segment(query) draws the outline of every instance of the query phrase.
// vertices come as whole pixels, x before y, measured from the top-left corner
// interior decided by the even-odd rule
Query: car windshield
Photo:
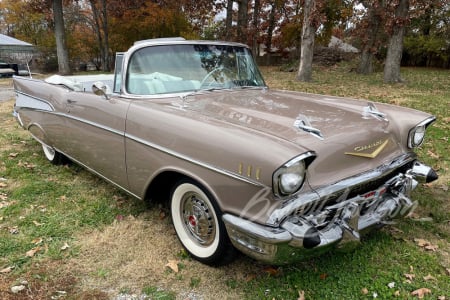
[[[225,89],[249,87],[265,87],[264,81],[254,61],[250,51],[244,47],[225,45],[214,45],[198,44],[188,45],[177,45],[150,46],[140,49],[133,53],[129,61],[126,78],[126,91],[131,94],[146,95],[187,92],[193,92],[203,90]]]

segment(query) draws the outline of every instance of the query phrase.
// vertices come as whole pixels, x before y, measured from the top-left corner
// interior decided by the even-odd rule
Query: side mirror
[[[99,96],[103,96],[107,99],[109,99],[109,96],[112,94],[111,90],[108,85],[100,81],[93,83],[92,88],[93,93]]]

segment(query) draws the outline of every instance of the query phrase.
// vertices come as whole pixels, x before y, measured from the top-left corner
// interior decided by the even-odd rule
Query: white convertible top
[[[96,82],[100,81],[104,83],[110,88],[113,84],[114,78],[114,74],[101,74],[97,75],[84,75],[68,76],[54,75],[47,77],[44,81],[50,84],[58,85],[62,85],[74,91],[79,91],[84,92],[86,91],[91,92],[92,84]]]

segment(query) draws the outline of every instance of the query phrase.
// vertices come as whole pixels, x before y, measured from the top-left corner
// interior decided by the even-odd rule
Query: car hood
[[[266,90],[241,90],[222,93],[211,92],[186,98],[184,104],[186,109],[195,111],[208,117],[239,126],[253,129],[268,135],[274,136],[307,150],[316,152],[318,158],[309,166],[310,182],[313,186],[318,186],[342,179],[371,169],[390,159],[400,155],[405,150],[398,136],[398,129],[391,122],[388,115],[384,118],[371,114],[363,113],[369,106],[368,101],[351,100],[342,98],[295,92]],[[300,128],[299,124],[308,126],[308,128]]]

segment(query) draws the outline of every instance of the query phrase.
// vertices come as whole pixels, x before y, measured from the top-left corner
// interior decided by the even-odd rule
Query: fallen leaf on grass
[[[421,288],[416,290],[412,292],[411,291],[411,295],[416,296],[420,299],[424,298],[424,296],[431,293],[431,290],[427,288]]]
[[[0,188],[4,188],[7,187],[7,183],[4,182],[0,182]]]
[[[40,223],[36,221],[33,221],[33,223],[34,225],[39,227],[40,226],[44,225],[44,223]]]
[[[254,274],[250,274],[246,276],[245,281],[245,282],[249,282],[255,279],[256,278],[256,274],[252,273]]]
[[[32,239],[32,243],[36,245],[38,245],[42,243],[43,241],[43,239],[41,238],[37,238],[33,240]]]
[[[398,290],[394,292],[394,296],[396,297],[400,296],[400,291]]]
[[[9,227],[8,230],[10,234],[18,234],[19,232],[19,228],[16,226],[12,227]]]
[[[423,248],[426,250],[431,251],[435,251],[439,248],[438,245],[428,245]]]
[[[180,272],[179,271],[178,266],[178,261],[176,260],[169,260],[169,261],[165,266],[169,268],[175,272],[176,273]]]
[[[305,293],[302,289],[302,291],[298,291],[299,296],[297,300],[305,300]]]
[[[404,276],[409,280],[413,280],[415,278],[415,274],[409,274],[405,273]]]
[[[9,153],[8,157],[9,155],[9,158],[14,158],[18,156],[18,153]]]
[[[0,269],[0,273],[4,274],[9,273],[14,269],[14,266],[10,266],[5,268],[1,270]]]
[[[440,158],[439,155],[436,154],[430,150],[428,150],[427,153],[429,156],[435,159],[439,159]]]
[[[415,237],[414,241],[419,247],[423,247],[427,245],[429,245],[429,241],[422,239],[416,239]]]
[[[272,276],[276,276],[280,274],[280,269],[269,266],[270,267],[264,267],[262,271]]]
[[[450,275],[450,268],[446,268],[446,273],[449,277]]]
[[[31,163],[26,162],[22,162],[20,159],[17,165],[17,166],[26,168],[27,169],[31,170],[35,168],[37,166]]]
[[[7,194],[1,193],[0,194],[0,200],[4,201],[8,199],[8,198]]]
[[[367,288],[362,288],[361,292],[363,295],[367,295],[369,292]]]
[[[428,275],[423,277],[424,280],[427,281],[431,280],[435,280],[437,279],[433,276],[429,274]]]
[[[424,239],[414,239],[414,242],[420,247],[424,248],[426,250],[431,251],[435,251],[439,248],[437,247],[439,246],[431,244],[430,242]]]
[[[441,300],[446,300],[446,297],[444,296],[438,296],[438,298],[436,299]]]
[[[62,251],[64,251],[68,249],[69,248],[71,247],[66,243],[68,242],[63,243],[65,244],[59,249]]]
[[[26,256],[29,257],[33,257],[39,250],[40,252],[41,247],[36,247],[26,252]]]

